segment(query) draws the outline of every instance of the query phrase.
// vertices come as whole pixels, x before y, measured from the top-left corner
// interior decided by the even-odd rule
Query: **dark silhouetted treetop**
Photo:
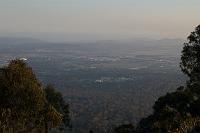
[[[188,37],[188,42],[184,44],[183,51],[182,49],[181,63],[180,65],[183,72],[189,76],[191,82],[196,82],[200,80],[200,25],[196,27],[195,31],[191,32],[191,33]]]

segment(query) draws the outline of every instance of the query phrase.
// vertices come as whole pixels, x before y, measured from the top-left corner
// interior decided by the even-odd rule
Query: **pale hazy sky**
[[[34,34],[38,33],[43,34],[49,34],[83,35],[91,36],[98,35],[102,37],[113,38],[120,38],[145,37],[154,38],[158,37],[163,38],[185,38],[200,22],[200,0],[0,0],[0,35],[13,34],[30,33]]]

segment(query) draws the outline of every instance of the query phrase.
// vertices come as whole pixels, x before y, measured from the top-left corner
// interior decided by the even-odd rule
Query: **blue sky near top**
[[[0,0],[0,34],[9,33],[60,33],[68,35],[70,34],[89,35],[94,35],[107,36],[107,38],[117,38],[119,37],[124,38],[141,37],[178,38],[184,38],[196,25],[200,24],[200,19],[199,15],[200,11],[200,0]]]

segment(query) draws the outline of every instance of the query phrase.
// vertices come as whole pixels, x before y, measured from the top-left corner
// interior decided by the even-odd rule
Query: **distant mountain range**
[[[26,44],[24,43],[29,44],[33,44],[33,43],[35,44],[42,43],[46,42],[39,39],[30,38],[22,37],[0,37],[0,45],[4,45],[7,44],[11,45],[22,44]]]
[[[178,45],[179,44],[185,41],[182,39],[176,39],[178,38],[173,39],[169,39],[165,38],[166,39],[160,39],[156,40],[156,39],[138,38],[140,39],[130,39],[114,40],[107,40],[87,41],[89,42],[85,41],[83,43],[97,43],[105,44],[103,43],[110,44],[128,44],[142,44],[140,43],[147,44],[155,44],[153,45],[162,44],[177,44],[178,41]],[[0,35],[0,44],[22,44],[26,43],[30,44],[35,43],[55,43],[55,41],[49,40],[45,40],[35,38],[25,37],[1,37]],[[67,41],[57,41],[57,43],[82,43],[79,41],[73,41],[75,42]]]

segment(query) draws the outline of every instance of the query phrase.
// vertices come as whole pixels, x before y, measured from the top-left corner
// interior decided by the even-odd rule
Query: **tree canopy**
[[[37,80],[36,76],[30,67],[23,61],[16,59],[18,60],[13,60],[5,67],[0,69],[0,127],[0,132],[9,132],[13,131],[18,132],[44,132],[42,131],[48,132],[49,129],[59,126],[64,118],[62,113],[65,112],[59,109],[56,104],[52,103],[55,101],[47,101],[51,100],[51,96],[45,94],[42,84]],[[58,96],[64,104],[64,101],[61,94],[59,94]],[[68,112],[68,106],[65,111]],[[68,114],[66,114],[68,118]]]
[[[46,85],[48,86],[44,89],[46,98],[49,104],[50,104],[54,107],[55,107],[56,110],[62,114],[62,122],[60,126],[59,127],[60,130],[64,130],[69,127],[70,129],[72,125],[71,126],[69,114],[70,113],[69,110],[69,106],[65,101],[63,98],[62,94],[61,93],[56,91],[53,85]]]
[[[200,81],[200,25],[195,28],[195,29],[188,37],[188,42],[185,43],[182,51],[181,62],[180,66],[181,66],[182,71],[189,76],[191,82],[195,82]]]

